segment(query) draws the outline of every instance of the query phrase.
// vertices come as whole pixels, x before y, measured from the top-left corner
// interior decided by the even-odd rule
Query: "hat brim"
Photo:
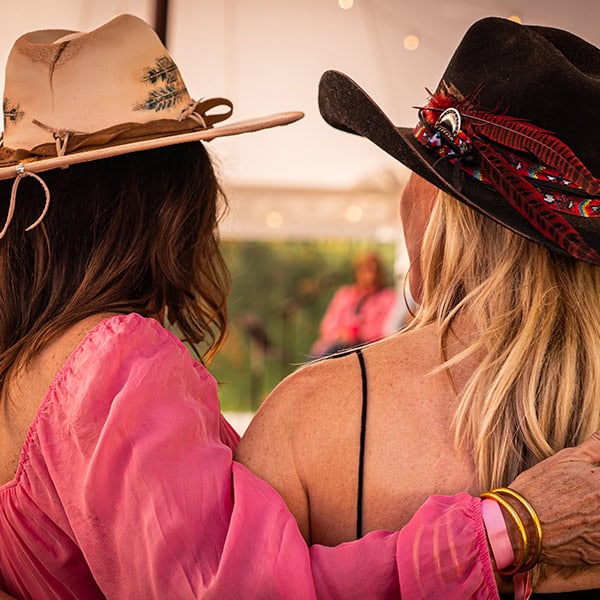
[[[153,138],[75,152],[61,156],[45,158],[29,158],[4,167],[0,167],[0,180],[13,178],[23,171],[34,173],[38,173],[79,163],[92,161],[135,152],[147,150],[194,141],[209,141],[216,138],[237,135],[290,124],[303,118],[304,113],[297,111],[272,114],[264,117],[245,120],[231,124]]]
[[[367,138],[418,175],[452,196],[514,232],[563,255],[568,255],[563,249],[545,237],[503,199],[501,195],[485,184],[469,176],[448,161],[442,160],[415,139],[412,128],[396,127],[370,96],[348,76],[338,71],[327,71],[322,76],[319,86],[319,109],[326,122],[335,128]],[[586,241],[594,248],[597,243],[597,233],[585,230],[591,225],[582,217],[564,215],[567,220],[574,223]]]

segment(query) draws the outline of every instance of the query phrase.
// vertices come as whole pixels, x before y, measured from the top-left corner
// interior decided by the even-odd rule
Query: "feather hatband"
[[[585,195],[585,191],[551,167],[534,162],[524,154],[520,156],[514,152],[507,152],[498,150],[521,176],[530,180],[544,194],[544,201],[557,211],[578,216],[591,217],[600,217],[600,196]],[[460,146],[469,148],[468,152],[458,152],[451,145],[443,143],[439,131],[433,133],[420,121],[414,132],[415,138],[422,144],[432,149],[442,158],[446,158],[453,164],[457,162],[461,170],[472,177],[492,187],[492,182],[484,173],[472,153],[472,146],[470,140],[461,132]]]
[[[451,85],[443,84],[437,93],[431,95],[428,105],[419,109],[419,121],[414,130],[416,140],[465,173],[495,190],[505,201],[545,237],[576,258],[600,265],[600,255],[588,244],[577,230],[564,216],[568,215],[593,218],[600,216],[600,181],[585,166],[569,147],[554,134],[524,119],[483,111],[478,107],[475,99],[466,99]]]

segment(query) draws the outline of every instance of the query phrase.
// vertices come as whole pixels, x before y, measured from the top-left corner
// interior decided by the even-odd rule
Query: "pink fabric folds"
[[[375,532],[358,541],[332,548],[306,546],[294,520],[275,491],[231,458],[238,437],[220,415],[215,381],[178,340],[156,322],[133,314],[104,320],[78,346],[52,384],[29,431],[15,479],[0,488],[0,582],[10,592],[22,598],[104,598],[220,598],[310,599],[315,598],[398,598],[400,582],[403,598],[497,598],[477,500],[465,495],[431,501],[401,533]]]
[[[399,553],[398,568],[403,598],[499,598],[487,545],[486,536],[481,513],[481,500],[462,493],[455,496],[431,496],[400,534],[398,543],[407,549],[401,558]]]

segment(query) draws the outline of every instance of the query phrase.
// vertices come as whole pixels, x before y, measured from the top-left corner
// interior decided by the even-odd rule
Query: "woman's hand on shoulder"
[[[519,475],[510,486],[529,500],[537,512],[542,525],[543,537],[543,550],[541,560],[546,564],[570,566],[600,564],[600,466],[600,430],[588,440],[576,447],[564,449]]]

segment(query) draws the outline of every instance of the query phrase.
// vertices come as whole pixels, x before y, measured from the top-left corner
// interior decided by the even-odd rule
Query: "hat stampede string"
[[[223,121],[231,116],[233,107],[231,102],[227,99],[221,98],[212,98],[208,99],[192,100],[181,110],[178,121],[188,118],[192,119],[205,129],[211,127],[216,123]],[[12,220],[16,206],[16,199],[19,183],[25,177],[30,176],[35,178],[40,184],[44,190],[45,198],[45,206],[37,220],[25,229],[30,231],[40,224],[47,213],[50,203],[50,193],[46,184],[40,176],[32,172],[26,171],[24,163],[19,163],[15,168],[17,174],[12,187],[9,208],[4,225],[0,231],[0,240],[4,237]],[[55,129],[43,123],[36,119],[32,119],[32,123],[51,134],[55,142],[57,158],[64,157],[67,153],[70,136],[86,135],[85,132]],[[209,115],[208,111],[217,107],[226,107],[225,112]]]
[[[30,225],[24,231],[30,231],[39,225],[42,221],[47,213],[50,203],[50,192],[46,184],[42,178],[35,173],[26,171],[23,163],[16,166],[17,174],[12,186],[9,206],[7,216],[3,227],[0,233],[0,240],[4,237],[13,218],[16,206],[16,198],[19,185],[22,179],[29,176],[35,178],[43,188],[45,196],[45,205],[39,217]]]
[[[299,111],[283,112],[224,124],[233,114],[233,102],[223,97],[206,97],[196,100],[191,96],[176,64],[150,25],[133,15],[122,14],[90,32],[47,30],[26,33],[16,40],[7,60],[3,104],[4,129],[0,135],[0,180],[13,179],[6,219],[0,231],[0,239],[6,235],[15,213],[20,182],[25,177],[34,177],[44,189],[45,204],[41,214],[25,231],[30,231],[39,225],[47,214],[50,203],[50,190],[38,173],[81,163],[188,142],[207,142],[216,138],[253,132],[292,123],[305,116]],[[96,69],[102,64],[102,77],[90,77],[90,69]]]

